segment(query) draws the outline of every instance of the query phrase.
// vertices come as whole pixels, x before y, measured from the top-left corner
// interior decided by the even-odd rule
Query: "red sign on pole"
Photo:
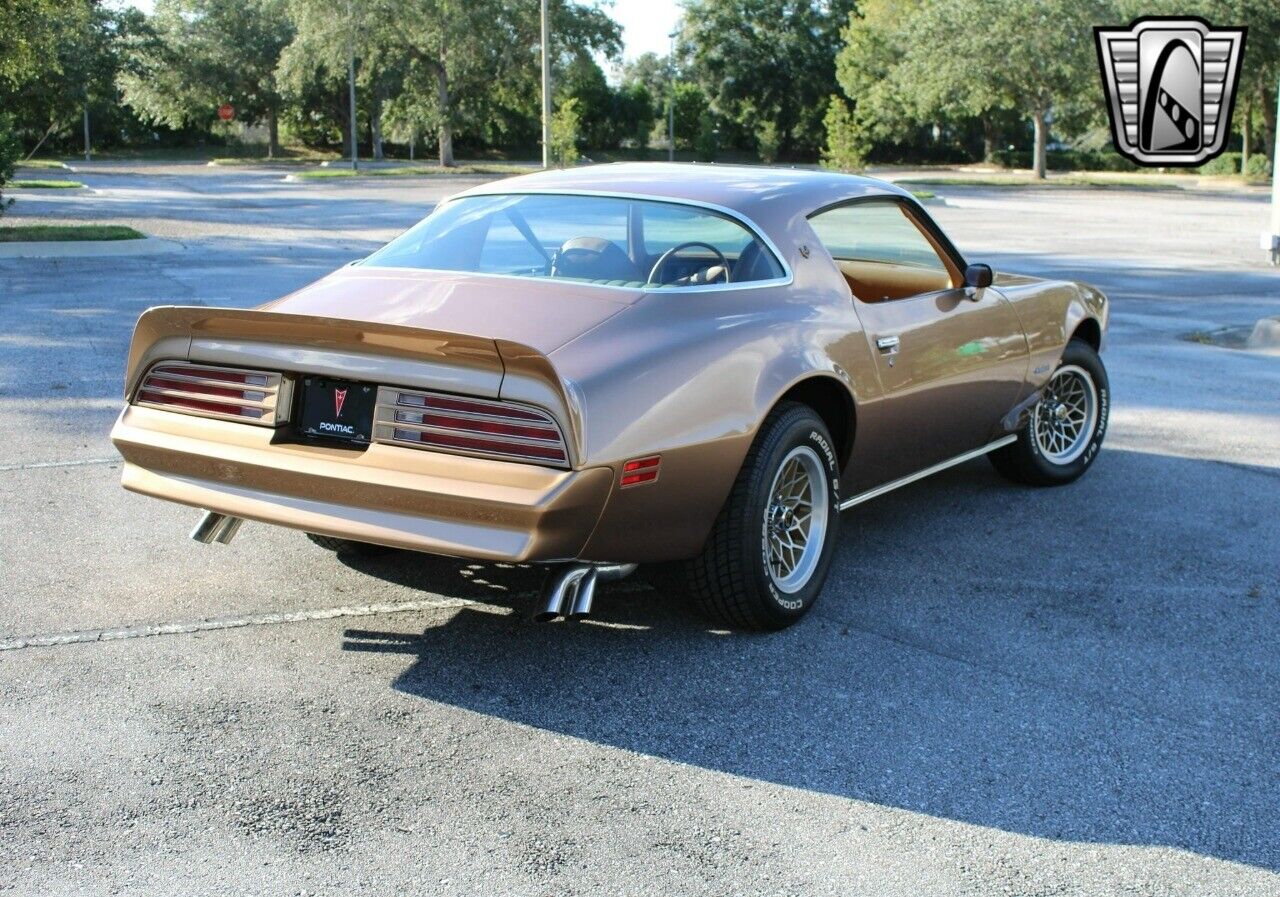
[[[223,104],[218,107],[217,113],[219,118],[223,121],[229,121],[233,119],[235,114],[234,107],[230,104]]]

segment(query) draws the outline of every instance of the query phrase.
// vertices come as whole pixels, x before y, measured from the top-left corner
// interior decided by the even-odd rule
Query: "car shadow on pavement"
[[[1069,488],[1036,491],[1004,484],[984,463],[970,464],[851,511],[844,519],[839,555],[822,601],[800,625],[776,634],[742,634],[709,628],[670,590],[625,581],[603,589],[590,622],[539,626],[526,622],[538,571],[398,555],[357,564],[372,574],[437,593],[477,600],[422,633],[352,627],[344,633],[343,649],[403,654],[410,662],[393,686],[405,693],[576,738],[726,773],[1040,837],[1074,841],[1165,846],[1280,870],[1280,723],[1273,698],[1280,683],[1280,589],[1275,570],[1275,533],[1280,525],[1280,472],[1108,449],[1088,477]]]

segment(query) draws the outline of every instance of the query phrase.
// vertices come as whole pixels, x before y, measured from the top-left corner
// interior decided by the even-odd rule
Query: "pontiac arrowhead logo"
[[[340,417],[345,401],[348,389],[334,389],[335,417]]]
[[[1094,27],[1095,37],[1115,146],[1120,154],[1143,166],[1196,166],[1214,158],[1224,150],[1230,124],[1247,28],[1214,28],[1201,18],[1152,17],[1137,18],[1129,27]]]

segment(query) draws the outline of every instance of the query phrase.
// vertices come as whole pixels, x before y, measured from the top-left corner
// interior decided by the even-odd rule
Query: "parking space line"
[[[185,634],[257,626],[272,625],[427,610],[457,608],[482,603],[475,600],[440,596],[409,601],[348,605],[303,611],[233,615],[186,622],[166,622],[123,627],[58,632],[11,639],[0,639],[0,652],[45,647],[121,640],[172,634]]]
[[[43,462],[34,462],[4,465],[0,465],[0,472],[36,469],[84,466],[118,463],[123,459],[117,458],[94,458],[89,459]]]

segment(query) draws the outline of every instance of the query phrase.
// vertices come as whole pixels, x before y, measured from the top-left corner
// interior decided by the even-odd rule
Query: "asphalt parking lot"
[[[134,319],[147,306],[164,303],[251,306],[283,294],[382,244],[466,180],[287,184],[280,170],[98,163],[77,172],[89,191],[16,192],[15,220],[100,220],[129,224],[173,243],[165,253],[84,258],[0,258],[0,820],[0,894],[1009,894],[1276,895],[1280,882],[1280,357],[1197,344],[1181,336],[1280,314],[1280,272],[1263,266],[1256,242],[1269,212],[1265,195],[1129,190],[941,188],[931,211],[966,255],[1006,270],[1089,280],[1114,300],[1107,361],[1115,401],[1106,449],[1085,480],[1057,491],[1010,486],[981,459],[849,511],[824,599],[800,626],[768,637],[715,631],[641,576],[605,588],[592,621],[539,627],[525,622],[536,573],[398,553],[373,561],[341,561],[293,532],[248,523],[229,548],[188,542],[196,512],[122,492],[108,430],[119,408],[123,361]]]

